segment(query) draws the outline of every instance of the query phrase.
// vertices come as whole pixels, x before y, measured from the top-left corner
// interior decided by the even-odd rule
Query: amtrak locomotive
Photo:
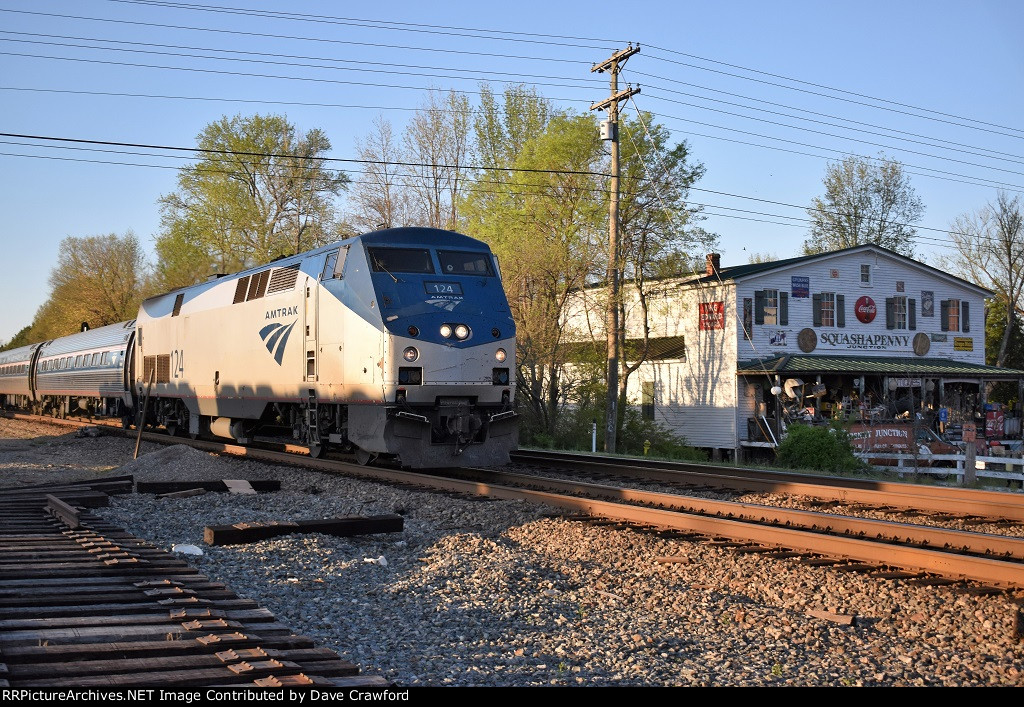
[[[332,447],[353,454],[364,463],[378,456],[397,459],[403,466],[414,468],[506,463],[518,440],[515,410],[515,327],[493,255],[485,244],[458,233],[426,228],[399,228],[375,232],[145,300],[136,320],[0,353],[0,395],[6,404],[32,407],[56,415],[73,414],[77,408],[162,426],[171,434],[210,435],[245,443],[258,439],[293,440],[307,447],[313,457]]]

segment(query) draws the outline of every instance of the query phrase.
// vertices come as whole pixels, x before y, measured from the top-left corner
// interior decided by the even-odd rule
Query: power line
[[[915,143],[992,159],[1024,163],[1024,156],[1005,153],[887,128],[857,121],[850,122],[908,136],[890,135],[815,119],[708,97],[673,89],[655,86],[657,90],[774,115]],[[260,57],[313,60],[370,66],[380,66],[431,71],[452,71],[465,73],[472,70],[450,67],[357,60],[289,54],[232,50],[182,45],[102,39],[76,36],[21,32],[0,31],[0,34],[27,36],[129,45],[135,47],[150,47],[188,50]],[[0,39],[4,41],[43,45],[150,54],[170,56],[245,62],[309,68],[327,68],[350,71],[355,70],[347,66],[334,66],[250,59],[241,56],[233,57],[208,56],[150,50],[73,44],[38,40]],[[564,76],[540,75],[480,70],[474,69],[474,73],[504,76],[513,75],[520,79],[552,79],[568,81],[574,80]],[[759,120],[755,117],[677,100],[661,98],[677,104],[725,114],[750,120]],[[871,142],[772,121],[761,121],[787,128],[797,129],[832,137],[855,140],[869,144],[879,145]],[[376,69],[364,69],[371,72],[418,76],[425,74],[401,71],[384,71]],[[638,72],[639,75],[675,83],[682,83],[669,78]],[[750,100],[773,105],[780,105],[736,94],[727,94]],[[569,84],[548,84],[541,85],[576,88],[581,86]],[[441,76],[458,80],[469,78],[476,80],[481,77]],[[841,117],[811,112],[816,115],[823,115],[839,120],[847,120]],[[802,111],[803,109],[783,105],[790,110]],[[946,143],[954,146],[945,146],[934,142]],[[892,149],[898,150],[903,148],[888,146]],[[717,90],[698,86],[705,90]],[[993,154],[984,154],[979,149]],[[432,72],[431,77],[439,76]]]
[[[1017,129],[962,117],[958,116],[950,116],[963,120],[975,122],[980,125],[973,125],[897,109],[890,107],[885,107],[851,99],[834,96],[824,93],[759,79],[657,56],[653,53],[653,58],[686,67],[710,72],[731,77],[826,98],[833,100],[847,102],[889,112],[893,112],[933,121],[995,134],[1006,137],[1024,139],[1024,135],[1017,135],[979,126],[990,125],[1003,129],[1019,132],[1024,132]],[[869,97],[873,100],[897,106],[906,105],[897,102]],[[916,110],[944,115],[948,114],[927,109],[907,106]],[[840,89],[828,89],[856,96],[860,94]],[[658,47],[651,47],[665,51],[682,54],[673,50],[662,49]],[[794,79],[785,79],[796,82],[816,85]],[[746,69],[755,73],[767,73],[751,69]]]
[[[453,35],[494,40],[522,42],[595,49],[602,48],[584,45],[567,44],[558,40],[597,42],[614,42],[618,40],[599,39],[570,36],[451,26],[378,20],[277,11],[257,10],[246,8],[202,5],[179,2],[165,2],[149,0],[107,0],[119,3],[207,12],[218,14],[229,14],[326,24],[334,24],[449,36]],[[486,33],[481,35],[467,34],[471,32]]]
[[[74,39],[80,41],[102,42],[168,48],[241,55],[302,59],[363,65],[359,68],[246,58],[239,56],[219,56],[116,47],[97,46],[64,42],[2,38],[0,40],[6,42],[107,51],[237,62],[266,64],[277,66],[355,71],[364,71],[402,75],[423,76],[461,80],[481,80],[480,74],[514,75],[520,78],[574,80],[560,76],[523,74],[519,72],[502,72],[473,69],[401,64],[371,61],[270,53],[187,46],[72,37],[62,37],[58,35],[46,35],[56,38]],[[478,75],[466,77],[364,68],[368,66],[386,66],[434,71],[474,72]],[[567,86],[563,84],[536,84],[561,87],[584,88],[581,86]],[[575,79],[588,83],[589,79]],[[6,32],[0,34],[24,34]],[[72,57],[61,57],[67,59],[76,59]]]
[[[912,132],[877,124],[842,117],[834,114],[821,112],[714,88],[707,86],[656,75],[633,71],[634,75],[648,77],[678,85],[687,86],[709,92],[771,106],[800,112],[816,116],[838,120],[855,125],[859,125],[902,135],[931,140],[956,146],[979,150],[997,155],[1024,158],[1019,155],[967,144]],[[714,99],[694,94],[678,92],[683,95],[710,101],[747,108],[753,110],[764,110],[769,113],[776,112],[718,99]],[[811,120],[797,116],[789,116],[804,120]],[[783,113],[775,113],[779,115],[787,115]]]
[[[342,162],[362,164],[387,164],[404,166],[508,172],[558,174],[607,177],[607,173],[581,170],[551,170],[531,168],[505,167],[478,165],[452,165],[432,163],[404,162],[313,156],[301,156],[284,153],[237,151],[208,148],[171,146],[63,137],[34,135],[0,132],[0,137],[105,146],[164,150],[178,152],[255,157],[265,157],[328,162]]]
[[[403,167],[422,167],[519,173],[554,174],[601,177],[608,177],[607,173],[594,171],[529,169],[494,167],[475,165],[447,165],[430,163],[324,157],[308,157],[277,153],[266,153],[130,143],[69,138],[0,133],[0,137],[115,147],[123,147],[248,157],[285,158],[300,161],[341,162],[369,165],[383,165]],[[700,187],[690,186],[690,191],[712,194],[807,211],[807,206]],[[181,169],[173,166],[107,161],[83,160],[50,156],[2,153],[7,156],[34,157],[38,158],[128,166],[156,167],[166,169]],[[510,189],[526,186],[547,187],[551,185],[491,182],[501,184],[506,188],[486,193],[508,194]],[[897,225],[944,234],[954,233],[950,229],[946,229],[902,223]],[[810,219],[758,212],[751,213],[795,220],[811,221]],[[744,211],[735,207],[688,202],[695,205],[739,211]],[[164,158],[183,159],[177,155],[153,155]],[[831,210],[827,212],[838,216],[848,215],[843,212]],[[63,147],[63,145],[41,147]],[[138,155],[147,153],[126,153]],[[405,177],[415,175],[395,175]]]
[[[215,28],[138,21],[107,18],[79,16],[0,8],[0,12],[56,18],[61,20],[68,19],[152,28],[181,30],[250,37],[265,39],[280,39],[343,45],[347,47],[358,46],[387,49],[394,49],[475,56],[507,58],[532,61],[557,62],[579,64],[579,60],[574,60],[555,57],[543,57],[527,55],[514,55],[497,52],[485,52],[453,49],[443,47],[437,48],[387,44],[383,43],[300,36]]]

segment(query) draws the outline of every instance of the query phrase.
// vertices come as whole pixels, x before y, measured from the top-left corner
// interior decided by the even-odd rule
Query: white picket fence
[[[921,455],[869,452],[854,454],[863,461],[874,460],[893,460],[895,465],[873,465],[876,469],[896,471],[901,477],[906,474],[930,475],[941,476],[955,475],[962,484],[965,471],[965,455]],[[975,472],[977,477],[1024,482],[1024,459],[1015,457],[995,456],[977,456],[975,462]],[[947,466],[947,462],[955,462],[955,468]]]

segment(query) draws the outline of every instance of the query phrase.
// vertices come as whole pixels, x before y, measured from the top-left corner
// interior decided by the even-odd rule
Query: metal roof
[[[992,379],[996,378],[1013,379],[1024,377],[1024,371],[1020,370],[933,358],[877,357],[792,355],[783,355],[764,359],[756,359],[737,362],[737,374],[792,373],[861,374],[896,375],[924,375],[937,377],[962,376]]]
[[[826,260],[835,256],[860,251],[875,251],[940,276],[954,280],[970,288],[986,293],[986,297],[994,295],[991,290],[899,253],[872,243],[866,243],[837,250],[767,262],[721,267],[715,275],[703,275],[690,281],[693,284],[703,284],[742,279],[774,270],[817,260]]]

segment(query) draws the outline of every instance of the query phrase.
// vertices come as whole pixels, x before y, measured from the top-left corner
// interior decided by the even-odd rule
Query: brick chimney
[[[720,270],[720,254],[716,253],[711,253],[706,255],[706,274],[709,276],[713,276],[718,274]]]

